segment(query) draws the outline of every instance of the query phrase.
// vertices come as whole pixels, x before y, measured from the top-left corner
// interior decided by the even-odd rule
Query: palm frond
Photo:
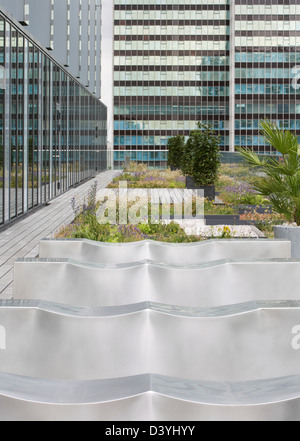
[[[280,153],[283,155],[291,154],[293,155],[297,155],[298,149],[298,140],[297,136],[288,130],[283,130],[269,120],[264,120],[260,122],[260,131],[262,136],[265,140],[267,142]]]
[[[250,166],[256,167],[260,167],[264,164],[263,163],[260,159],[256,153],[249,149],[244,148],[240,147],[236,147],[236,150],[240,155]]]

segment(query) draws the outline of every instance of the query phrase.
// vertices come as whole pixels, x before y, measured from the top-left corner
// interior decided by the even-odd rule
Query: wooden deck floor
[[[13,224],[4,230],[0,232],[0,299],[9,299],[13,297],[13,267],[15,259],[27,257],[36,257],[38,254],[38,247],[41,239],[51,236],[59,227],[72,221],[74,217],[71,202],[72,197],[83,201],[92,185],[95,180],[91,180],[71,190],[51,201],[49,205],[41,208]],[[98,183],[98,189],[105,188],[120,171],[107,171],[99,174],[94,178]]]

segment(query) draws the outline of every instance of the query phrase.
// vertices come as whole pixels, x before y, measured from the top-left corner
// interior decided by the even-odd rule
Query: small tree
[[[182,159],[182,172],[186,175],[192,176],[196,185],[203,186],[213,185],[218,177],[218,171],[221,163],[220,156],[220,136],[216,135],[211,125],[197,122],[198,129],[192,131],[185,145],[184,153]]]
[[[185,141],[185,137],[181,135],[177,135],[170,138],[169,137],[167,145],[168,151],[168,158],[167,165],[176,169],[180,169],[181,165],[181,161],[184,149]]]

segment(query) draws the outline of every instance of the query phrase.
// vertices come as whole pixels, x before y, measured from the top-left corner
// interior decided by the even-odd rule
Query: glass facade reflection
[[[263,153],[271,153],[271,147],[264,144],[259,135],[258,124],[260,119],[268,118],[277,121],[278,125],[300,131],[300,88],[295,87],[295,76],[300,77],[300,0],[119,0],[114,0],[114,162],[117,167],[129,156],[133,160],[142,161],[157,167],[165,165],[167,156],[166,148],[168,137],[178,134],[187,136],[199,121],[211,123],[222,139],[221,146],[222,151],[234,151],[235,146],[246,146]]]
[[[106,107],[49,56],[43,49],[18,27],[17,23],[13,22],[0,12],[0,193],[0,225],[5,224],[59,195],[77,184],[94,176],[98,171],[107,169],[107,111]]]

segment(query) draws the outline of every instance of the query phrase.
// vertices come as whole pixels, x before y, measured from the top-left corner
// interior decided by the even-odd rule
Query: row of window
[[[291,79],[295,77],[295,72],[290,68],[236,68],[235,71],[235,78],[258,79]]]
[[[172,71],[168,72],[164,71],[147,72],[133,71],[134,72],[114,71],[114,81],[117,82],[123,81],[130,82],[138,82],[136,81],[145,82],[153,81],[160,82],[178,82],[183,81],[187,82],[206,81],[229,81],[229,72],[219,71],[200,71],[189,71],[185,72],[179,71]]]
[[[206,1],[204,0],[186,0],[186,2],[173,0],[168,0],[167,5],[186,5],[185,9],[176,10],[176,9],[167,10],[163,8],[152,10],[148,8],[143,9],[125,10],[119,9],[117,6],[115,9],[115,15],[116,19],[126,18],[135,20],[142,19],[145,15],[150,16],[152,20],[157,19],[164,20],[166,16],[171,17],[168,19],[174,19],[179,16],[186,20],[191,19],[197,14],[197,16],[207,12],[213,12],[201,6],[213,5],[215,6],[214,13],[221,13],[225,10],[218,10],[217,7],[221,5],[229,5],[231,1],[227,0]],[[283,4],[266,4],[264,3],[235,4],[235,15],[294,15],[300,13],[300,6],[294,2]],[[116,6],[122,4],[127,5],[166,5],[166,3],[161,3],[160,0],[152,0],[141,2],[141,0],[123,0],[122,3],[118,0],[114,2]],[[189,9],[193,5],[197,5],[200,9]]]
[[[150,152],[144,151],[114,151],[114,163],[116,167],[120,167],[125,162],[125,158],[129,157],[132,162],[138,162],[149,163],[149,165],[155,165],[159,167],[167,165],[166,164],[168,152],[166,151],[148,151]]]
[[[196,129],[196,120],[164,120],[158,121],[154,120],[150,121],[146,120],[127,121],[121,120],[120,121],[116,120],[114,123],[114,131],[122,131],[127,130],[134,131],[161,130],[177,130],[177,129],[181,131],[186,130],[190,131]],[[211,124],[215,130],[220,130],[229,129],[229,121],[209,121],[201,120],[203,124]]]
[[[137,136],[133,135],[121,136],[114,136],[114,146],[158,146],[165,147],[167,144],[168,137],[162,133],[161,136],[143,136],[141,135]],[[222,146],[229,144],[229,136],[221,136],[220,139],[221,139],[220,144]]]
[[[208,5],[214,5],[215,7],[223,5],[230,5],[230,0],[115,0],[116,12],[124,13],[125,12],[131,12],[130,9],[122,9],[118,5],[137,6],[140,12],[142,10],[153,12],[150,5],[156,5],[159,12],[165,12],[167,5],[171,6],[173,12],[180,8],[180,12],[188,12],[191,7],[198,6],[200,10]],[[251,14],[249,15],[258,14],[260,15],[265,14],[277,14],[281,15],[286,14],[296,14],[299,9],[299,4],[294,0],[287,3],[275,4],[254,2],[246,4],[244,1],[240,3],[236,2],[235,9],[236,14]],[[184,10],[181,6],[185,6]],[[139,6],[143,7],[140,10]]]
[[[115,106],[115,115],[129,115],[133,117],[136,115],[161,115],[163,118],[163,115],[227,115],[229,114],[229,106],[222,105],[218,106],[209,105],[195,106],[196,107],[190,106],[148,106],[136,105],[132,106],[128,105]],[[300,104],[292,103],[287,104],[277,103],[242,103],[240,104],[235,104],[235,113],[264,114],[300,114]]]
[[[229,35],[229,26],[225,25],[221,25],[216,21],[216,25],[200,25],[196,26],[187,24],[185,25],[169,25],[171,26],[164,25],[144,26],[132,26],[130,25],[123,26],[114,25],[114,31],[115,35],[124,35],[128,36],[137,35],[170,35],[174,36],[179,35],[190,35],[188,36],[196,35]]]
[[[115,10],[114,16],[115,20],[158,20],[162,21],[171,20],[183,20],[187,21],[194,20],[224,20],[228,19],[228,11],[224,10],[213,10],[204,9],[200,10],[188,10],[184,11],[172,10],[127,10],[125,11]]]
[[[254,36],[256,35],[239,36],[235,36],[235,47],[250,47],[248,48],[256,47],[265,47],[276,48],[280,47],[289,48],[289,47],[294,48],[299,47],[300,43],[300,36],[296,36],[292,34],[288,36],[281,36],[274,34],[276,35]]]
[[[260,3],[256,2],[245,4],[244,3],[235,5],[235,14],[238,15],[271,15],[294,15],[300,13],[300,5],[295,1],[291,2],[287,3],[281,4],[272,3],[267,4],[264,2]]]
[[[235,52],[235,61],[245,63],[293,63],[300,62],[300,52],[259,52],[255,52],[250,50],[249,52]]]
[[[259,126],[260,120],[256,119],[242,119],[240,120],[236,119],[235,122],[235,129],[240,130],[259,130]],[[296,120],[294,119],[290,120],[286,119],[287,120],[278,120],[276,121],[279,128],[294,130],[300,130],[300,120]]]
[[[141,56],[130,55],[126,56],[114,56],[114,65],[117,66],[171,66],[179,66],[177,65],[186,66],[196,66],[200,65],[202,56],[197,57],[193,55],[185,56],[180,56],[176,55],[172,56],[157,56],[147,55]],[[201,50],[206,51],[210,50],[217,51],[224,51],[229,50],[229,43],[225,41],[201,41]]]
[[[196,120],[172,120],[158,121],[154,120],[152,121],[144,120],[126,121],[122,120],[118,121],[114,121],[114,131],[147,131],[168,130],[190,131],[196,129]],[[260,119],[235,119],[235,130],[259,130]],[[287,120],[277,120],[278,127],[293,130],[300,130],[300,120],[291,119],[293,120],[285,119]],[[216,120],[212,121],[201,119],[202,124],[209,124],[216,130],[229,130],[229,121],[220,121]]]
[[[250,20],[244,21],[240,20],[236,20],[235,25],[235,31],[276,31],[274,32],[282,31],[296,31],[300,30],[300,21],[288,20],[285,21],[281,20],[271,20],[273,21],[268,20],[262,21],[264,20]],[[299,10],[300,13],[300,7]]]
[[[204,41],[189,40],[183,41],[174,40],[162,41],[156,41],[152,40],[146,41],[141,41],[133,40],[123,41],[115,40],[114,47],[114,51],[155,51],[159,52],[168,51],[172,51],[173,54],[175,50],[176,51],[186,52],[195,51],[200,51],[203,49],[203,45]],[[212,33],[208,34],[211,31],[207,30],[206,35],[212,35]],[[219,41],[215,41],[209,43],[216,43]],[[217,36],[222,35],[220,34],[216,34]],[[173,55],[178,55],[177,53]]]
[[[274,85],[266,84],[235,84],[235,94],[248,94],[253,95],[251,94],[270,95],[292,95],[296,93],[300,95],[300,87],[298,90],[295,86],[291,85],[278,84]]]
[[[134,97],[137,96],[157,96],[155,97],[164,96],[229,96],[229,87],[225,87],[221,86],[220,87],[212,86],[208,87],[198,86],[188,86],[182,87],[178,86],[174,87],[159,87],[161,86],[153,87],[137,87],[134,86],[130,87],[114,87],[114,96]]]
[[[196,56],[196,61],[195,68],[199,66],[229,66],[229,57],[224,55],[206,56],[201,56]],[[140,72],[144,72],[144,73],[148,72],[149,68],[149,64],[145,64],[147,65],[140,65],[139,73]],[[136,66],[131,66],[131,69],[129,69],[126,63],[127,68],[125,74],[129,75],[132,70],[133,73],[135,68],[136,70]],[[114,66],[115,71],[120,71],[120,69],[119,64]],[[179,70],[177,65],[173,66],[173,71],[177,66],[177,70]],[[163,72],[163,70],[159,69],[159,71]],[[161,66],[155,66],[158,68]],[[193,66],[191,66],[192,70]]]
[[[237,114],[241,113],[256,114],[300,114],[300,104],[294,103],[288,103],[284,104],[280,103],[244,103],[240,104],[235,104],[235,113]]]
[[[141,96],[201,96],[229,96],[229,87],[217,86],[178,86],[168,87],[159,85],[157,86],[128,86],[114,87],[114,96],[130,97]],[[300,86],[299,88],[292,84],[291,85],[277,84],[235,84],[235,94],[240,95],[240,94],[259,95],[289,95],[300,94]],[[13,85],[14,93],[17,85]]]
[[[127,115],[133,117],[138,115],[159,116],[163,117],[167,115],[206,115],[204,114],[213,115],[229,115],[229,106],[225,105],[204,105],[200,106],[180,105],[163,105],[159,106],[151,105],[114,105],[114,115]]]
[[[262,146],[266,145],[266,143],[262,137],[258,135],[240,135],[242,136],[236,135],[235,138],[235,145],[238,146]],[[299,137],[298,136],[300,142],[300,135]]]
[[[166,25],[161,24],[155,25],[115,25],[114,28],[114,34],[117,36],[121,35],[129,37],[133,35],[168,35],[172,36],[185,35],[229,35],[230,31],[230,26],[225,23],[221,24],[218,23],[219,20],[214,17],[215,24],[211,25],[201,24],[203,25],[192,25],[188,22],[181,25],[176,24]],[[237,20],[235,23],[235,31],[245,31],[249,32],[256,31],[262,32],[267,31],[271,31],[275,32],[286,31],[291,32],[296,31],[300,31],[300,21],[284,21],[280,20],[276,21],[265,20],[251,20],[247,21]],[[122,46],[115,48],[117,49],[122,50]],[[222,22],[226,22],[226,16]]]
[[[204,6],[209,5],[228,5],[230,2],[230,0],[115,0],[115,5],[132,5],[136,6],[143,5],[147,8],[151,7],[150,5],[162,6],[163,10],[167,5],[171,5],[172,9],[181,6],[190,6],[195,5],[199,6],[204,5]]]

